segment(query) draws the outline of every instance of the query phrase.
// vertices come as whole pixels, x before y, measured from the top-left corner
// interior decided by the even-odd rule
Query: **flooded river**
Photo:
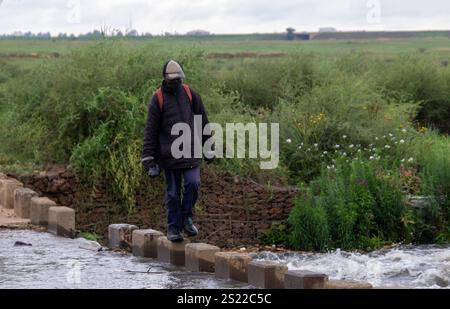
[[[137,258],[127,254],[108,251],[98,251],[98,244],[82,239],[71,240],[54,236],[50,234],[24,230],[0,230],[0,288],[121,288],[156,288],[160,289],[181,288],[216,288],[220,289],[237,288],[249,288],[246,284],[218,280],[211,274],[189,273],[180,268],[158,263],[152,260]],[[329,275],[331,279],[342,279],[366,281],[377,287],[438,288],[448,288],[450,284],[450,247],[427,246],[411,247],[407,246],[373,252],[369,254],[361,254],[338,251],[326,254],[275,253],[260,253],[253,256],[258,259],[279,261],[286,264],[289,268],[322,272]],[[22,242],[32,246],[15,246],[16,242]]]

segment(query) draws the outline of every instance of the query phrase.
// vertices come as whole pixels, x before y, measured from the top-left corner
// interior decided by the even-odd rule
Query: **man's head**
[[[169,60],[165,65],[163,70],[163,74],[164,80],[168,82],[176,80],[181,80],[182,82],[185,78],[185,75],[183,70],[180,64],[173,60]]]

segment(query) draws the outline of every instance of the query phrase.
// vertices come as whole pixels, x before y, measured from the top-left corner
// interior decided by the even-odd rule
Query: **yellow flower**
[[[424,133],[428,132],[428,128],[427,127],[423,127],[423,126],[419,128],[419,132],[423,134],[426,134]]]

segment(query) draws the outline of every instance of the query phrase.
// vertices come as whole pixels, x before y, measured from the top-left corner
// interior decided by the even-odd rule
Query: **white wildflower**
[[[291,139],[287,139],[286,141],[289,145],[290,143],[291,145],[292,141]]]
[[[404,144],[405,142],[406,141],[402,139],[401,141],[400,139],[400,144]]]
[[[414,161],[414,159],[412,157],[408,159],[409,164],[410,163]]]
[[[391,146],[390,145],[386,145],[385,148],[387,149],[391,149]]]

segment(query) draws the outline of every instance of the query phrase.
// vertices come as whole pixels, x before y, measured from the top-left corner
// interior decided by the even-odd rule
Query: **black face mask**
[[[165,80],[164,83],[167,90],[171,92],[175,92],[176,91],[181,87],[182,83],[181,79],[177,79],[173,80]]]

